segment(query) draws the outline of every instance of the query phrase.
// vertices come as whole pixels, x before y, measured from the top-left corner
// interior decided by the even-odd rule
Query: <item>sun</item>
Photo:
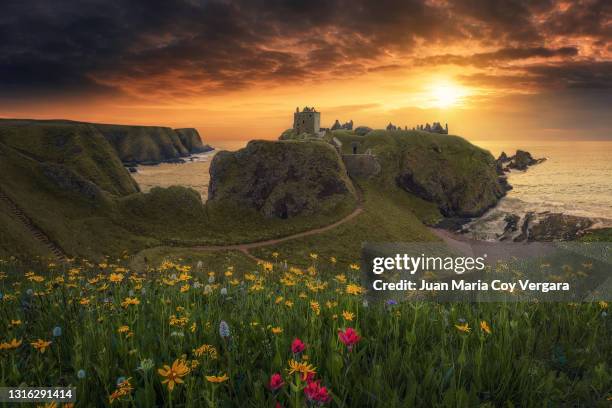
[[[450,82],[441,82],[433,85],[431,89],[432,103],[435,107],[442,108],[448,108],[459,105],[461,104],[463,99],[466,95],[466,91],[461,87]]]

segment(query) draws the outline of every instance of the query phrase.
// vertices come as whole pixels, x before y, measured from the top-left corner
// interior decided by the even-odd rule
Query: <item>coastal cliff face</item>
[[[45,188],[76,192],[90,198],[99,197],[100,193],[93,193],[96,188],[118,196],[128,195],[139,191],[138,186],[123,166],[108,140],[93,125],[67,121],[0,120],[0,142],[7,150],[7,166],[11,158],[18,167],[35,168],[37,173],[44,176]],[[11,172],[26,171],[6,168],[7,182],[10,182]]]
[[[397,131],[373,130],[362,136],[333,133],[342,143],[342,150],[345,155],[353,154],[353,148],[357,149],[356,153],[361,154],[369,151],[376,156],[382,167],[381,173],[378,177],[380,183],[397,186],[421,198],[436,204],[442,214],[448,217],[471,217],[478,216],[497,203],[510,187],[507,183],[505,177],[497,174],[495,159],[490,153],[473,145],[461,137],[415,131]]]
[[[472,145],[465,140],[439,141],[433,140],[429,143],[416,144],[403,152],[397,180],[401,187],[437,204],[441,212],[446,216],[471,217],[478,216],[494,205],[506,192],[507,188],[496,172],[495,160],[491,154]]]
[[[153,164],[161,162],[178,160],[191,154],[213,150],[208,146],[203,145],[197,130],[191,128],[174,130],[166,127],[113,125],[95,124],[94,126],[100,131],[116,150],[122,162],[128,164]]]
[[[181,142],[186,149],[192,154],[202,153],[207,152],[213,150],[211,146],[203,143],[199,134],[197,130],[193,128],[183,128],[179,129],[173,129],[178,135]]]
[[[286,218],[302,215],[313,214],[324,209],[329,209],[345,200],[356,200],[354,189],[339,155],[332,146],[324,142],[264,141],[252,141],[244,148],[235,152],[219,152],[214,158],[210,166],[209,203],[229,202],[255,209],[268,217]]]

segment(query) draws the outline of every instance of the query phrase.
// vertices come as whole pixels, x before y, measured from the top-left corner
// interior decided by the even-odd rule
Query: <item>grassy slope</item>
[[[137,185],[124,168],[121,162],[117,157],[112,147],[100,133],[93,127],[87,124],[56,122],[52,121],[40,123],[5,121],[0,120],[0,143],[10,147],[36,161],[60,164],[77,173],[111,194],[122,195],[133,193],[138,191]]]
[[[112,211],[111,198],[107,201],[96,203],[76,193],[59,189],[42,174],[41,165],[35,161],[16,156],[7,147],[0,145],[0,172],[8,177],[0,178],[0,186],[22,209],[35,223],[43,231],[69,254],[79,254],[83,256],[95,256],[102,251],[106,253],[118,253],[125,249],[134,250],[146,244],[147,239],[135,236],[120,226],[112,222],[110,215]],[[11,241],[20,242],[18,235],[11,233]],[[35,246],[30,246],[30,252],[40,253]]]
[[[353,263],[359,260],[362,241],[381,242],[408,241],[414,242],[438,240],[427,229],[423,223],[434,218],[439,215],[435,207],[397,188],[384,188],[374,181],[359,180],[357,184],[363,192],[364,200],[364,212],[354,219],[345,224],[325,233],[286,242],[277,246],[263,248],[251,251],[256,256],[265,259],[272,259],[272,252],[278,252],[282,259],[290,259],[294,262],[305,265],[310,262],[309,254],[313,252],[326,259],[335,256],[340,263]]]
[[[600,229],[597,229],[590,232],[585,235],[581,240],[587,242],[612,242],[612,228],[604,228]]]
[[[15,254],[22,254],[26,257],[31,258],[38,256],[47,257],[51,255],[50,251],[42,244],[32,236],[30,232],[23,226],[23,224],[10,213],[9,209],[3,201],[0,201],[0,259],[7,259]]]
[[[343,143],[342,149],[344,154],[350,154],[352,150],[352,142],[358,142],[358,153],[365,153],[370,148],[374,154],[379,156],[383,169],[384,181],[395,185],[395,177],[403,159],[402,154],[409,150],[415,150],[422,154],[424,161],[432,159],[427,153],[434,148],[439,148],[440,159],[446,164],[450,166],[452,171],[458,175],[468,177],[489,153],[458,136],[436,134],[418,131],[396,131],[374,130],[363,136],[358,136],[348,131],[334,131],[333,135]]]

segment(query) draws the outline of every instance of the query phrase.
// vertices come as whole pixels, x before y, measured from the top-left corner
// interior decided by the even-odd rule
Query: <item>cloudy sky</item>
[[[416,0],[308,0],[233,1],[101,0],[3,0],[0,5],[0,117],[62,118],[102,122],[197,127],[208,140],[274,138],[291,124],[295,106],[314,106],[322,112],[322,125],[329,126],[337,119],[382,128],[389,122],[410,126],[432,120],[448,122],[452,132],[473,139],[612,139],[612,2],[608,0],[568,1]]]

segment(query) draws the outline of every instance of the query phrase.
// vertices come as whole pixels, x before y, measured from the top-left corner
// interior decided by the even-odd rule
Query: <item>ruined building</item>
[[[414,129],[417,130],[426,131],[426,132],[442,134],[448,134],[448,124],[445,124],[445,128],[441,126],[440,122],[434,122],[431,126],[428,122],[424,125],[419,125]]]
[[[398,128],[395,124],[394,126],[391,122],[387,125],[386,130],[390,131],[391,130],[398,130]]]
[[[351,120],[348,122],[343,123],[345,124],[341,124],[337,118],[335,122],[332,126],[331,129],[332,130],[341,130],[339,129],[348,130],[353,130],[353,121]]]
[[[300,113],[299,107],[297,107],[294,115],[294,119],[293,128],[296,134],[308,133],[311,134],[317,134],[320,130],[320,112],[317,112],[314,107],[305,107]]]

